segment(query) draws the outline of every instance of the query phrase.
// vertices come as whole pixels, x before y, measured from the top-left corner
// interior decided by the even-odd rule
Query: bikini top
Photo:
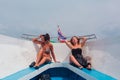
[[[50,48],[46,48],[45,53],[49,54],[50,52]]]

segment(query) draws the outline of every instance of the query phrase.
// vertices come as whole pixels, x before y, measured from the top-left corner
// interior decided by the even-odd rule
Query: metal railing
[[[27,34],[23,34],[22,33],[21,38],[28,40],[32,40],[32,38],[35,38],[39,36],[40,35]],[[95,34],[92,34],[88,35],[83,35],[78,37],[86,37],[88,39],[86,40],[97,39],[96,35]],[[58,37],[51,37],[51,41],[54,42],[58,42]],[[69,39],[73,36],[68,36],[70,37],[65,37],[68,39]]]

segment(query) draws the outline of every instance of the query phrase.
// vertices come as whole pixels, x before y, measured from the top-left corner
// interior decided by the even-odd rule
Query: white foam
[[[9,37],[1,35],[0,34],[1,39],[0,37],[0,78],[2,78],[14,73],[27,67],[31,62],[35,60],[37,52],[38,51],[40,46],[34,44],[30,41],[22,40]],[[119,47],[119,41],[118,44],[114,44],[110,41],[109,40],[109,44],[104,42],[104,39],[103,42],[99,41],[89,42],[84,49],[84,54],[85,52],[87,56],[88,55],[92,57],[92,62],[93,68],[94,68],[102,72],[110,75],[118,79],[120,79],[120,68],[119,70],[120,62],[120,58],[117,57],[120,56],[120,54],[116,54],[119,53],[120,51],[120,49],[116,48]],[[69,62],[70,49],[63,43],[53,43],[56,57],[58,61],[63,62]],[[112,52],[118,52],[115,54]],[[112,49],[114,50],[111,50]]]

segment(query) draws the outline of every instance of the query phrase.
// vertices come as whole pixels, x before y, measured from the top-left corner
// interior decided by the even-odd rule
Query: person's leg
[[[73,55],[70,55],[70,62],[75,64],[76,65],[80,68],[82,68],[84,67],[80,64],[78,62]]]
[[[87,67],[86,68],[90,70],[91,70],[92,67],[91,62],[91,57],[90,56],[86,56],[87,63]]]
[[[37,63],[34,65],[38,65],[41,59],[43,54],[43,50],[41,48],[36,57],[36,59],[35,63]]]
[[[34,66],[39,66],[43,64],[48,61],[51,61],[51,58],[47,57],[43,57],[37,65]]]

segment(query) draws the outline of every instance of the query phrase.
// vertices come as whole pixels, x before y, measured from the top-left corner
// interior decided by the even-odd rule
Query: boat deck
[[[31,79],[36,76],[45,71],[49,69],[57,67],[55,68],[58,68],[63,67],[68,69],[74,72],[80,76],[84,78],[86,79],[84,80],[116,80],[116,79],[110,76],[105,74],[93,69],[92,70],[88,70],[84,68],[81,70],[75,67],[74,67],[71,65],[67,63],[49,63],[51,64],[46,64],[41,66],[38,70],[36,70],[33,68],[26,68],[22,70],[8,76],[2,79],[3,80],[12,80],[10,79],[19,80],[17,79],[22,80],[27,80]]]

